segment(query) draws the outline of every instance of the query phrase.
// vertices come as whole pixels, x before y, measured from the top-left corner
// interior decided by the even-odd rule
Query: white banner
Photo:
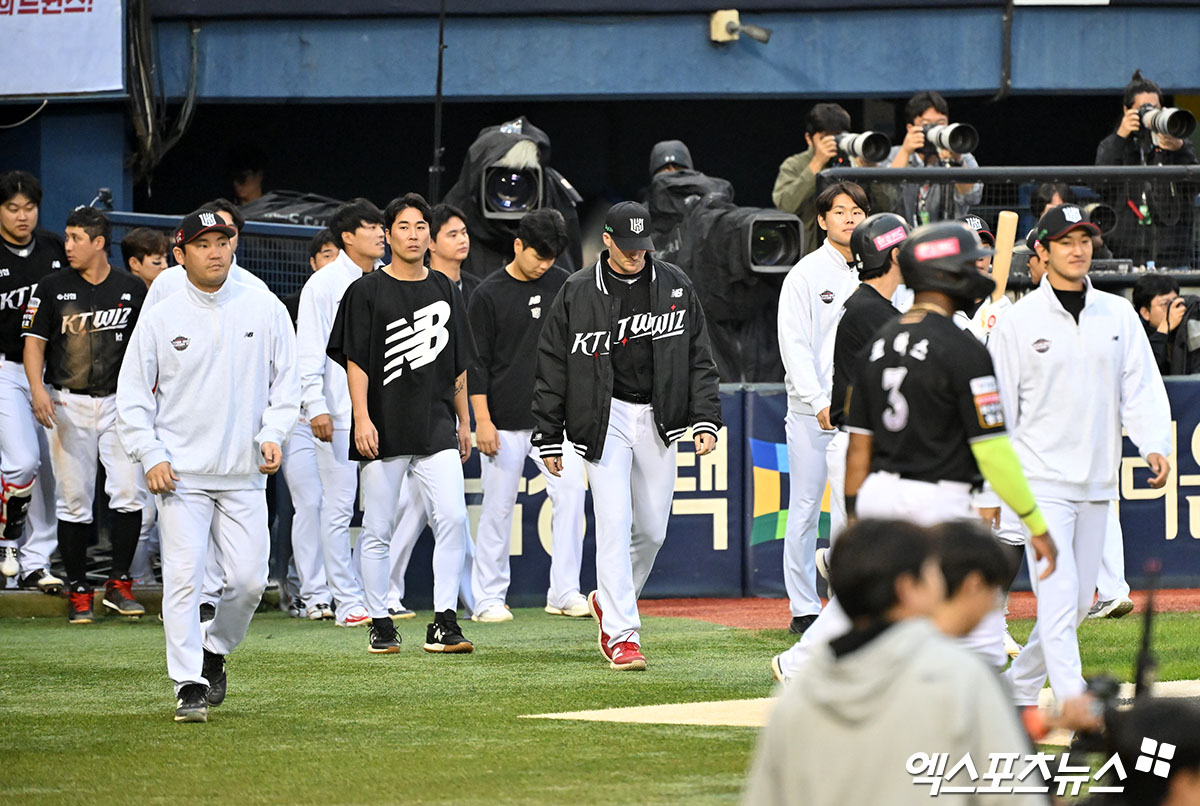
[[[7,69],[0,71],[0,96],[40,96],[117,91],[123,91],[123,17],[121,0],[0,0],[0,47]]]

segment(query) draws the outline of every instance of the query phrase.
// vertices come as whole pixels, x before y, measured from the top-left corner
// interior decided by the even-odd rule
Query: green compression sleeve
[[[1018,458],[1008,436],[1004,435],[971,443],[971,449],[982,474],[1002,500],[1017,513],[1034,535],[1047,532],[1047,526],[1022,471]]]

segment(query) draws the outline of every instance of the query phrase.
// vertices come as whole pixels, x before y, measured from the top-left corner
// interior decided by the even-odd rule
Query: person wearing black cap
[[[187,216],[175,234],[174,256],[186,269],[186,289],[143,311],[128,347],[117,383],[117,431],[127,455],[145,468],[147,487],[157,498],[163,577],[163,611],[168,671],[177,695],[175,721],[206,722],[208,706],[222,703],[226,693],[225,656],[243,640],[267,581],[270,546],[264,477],[279,470],[283,444],[298,420],[300,395],[294,332],[285,306],[272,294],[229,279],[234,229],[210,210],[199,210]],[[216,553],[224,583],[213,619],[202,629],[198,605],[212,531],[220,549]]]
[[[586,462],[596,518],[598,590],[588,594],[589,609],[599,626],[599,648],[613,670],[645,670],[647,661],[641,650],[637,600],[666,534],[675,482],[675,443],[691,428],[697,456],[713,451],[722,424],[717,371],[710,351],[705,316],[690,280],[677,266],[652,258],[649,212],[640,204],[622,201],[607,212],[602,238],[606,247],[593,268],[570,276],[551,305],[539,340],[533,406],[535,428],[532,440],[548,470],[557,477],[562,471],[564,436]]]
[[[652,149],[650,157],[649,170],[651,178],[663,171],[673,171],[693,169],[694,165],[689,149],[681,140],[667,140],[656,143]]]
[[[1151,469],[1150,486],[1160,488],[1167,482],[1172,441],[1170,410],[1166,392],[1136,312],[1123,298],[1094,289],[1088,277],[1095,227],[1080,207],[1066,203],[1048,210],[1038,221],[1036,249],[1048,272],[1037,289],[1017,302],[992,331],[989,347],[995,362],[999,393],[1017,452],[1036,499],[1059,546],[1058,571],[1033,585],[1038,598],[1038,619],[1027,645],[1006,673],[1018,706],[1034,706],[1047,677],[1059,703],[1085,691],[1075,630],[1088,613],[1096,584],[1111,501],[1117,498],[1123,426]],[[1032,569],[1036,558],[1026,555]]]

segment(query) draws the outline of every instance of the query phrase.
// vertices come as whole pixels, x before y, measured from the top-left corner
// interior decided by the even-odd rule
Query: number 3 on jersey
[[[882,373],[882,386],[887,395],[888,406],[882,414],[882,421],[885,428],[892,432],[902,431],[908,423],[909,409],[908,402],[901,392],[900,388],[909,370],[904,367],[885,368]]]

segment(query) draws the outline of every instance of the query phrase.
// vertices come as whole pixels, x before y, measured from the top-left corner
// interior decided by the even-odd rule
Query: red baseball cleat
[[[615,670],[627,671],[644,671],[647,667],[646,659],[640,651],[640,646],[636,643],[629,641],[619,642],[613,650],[610,667]]]
[[[602,610],[598,601],[598,591],[594,590],[588,594],[587,599],[588,608],[591,615],[597,623],[599,632],[598,643],[600,649],[606,660],[611,662],[613,658],[613,650],[609,648],[609,635],[604,632],[602,625]]]

